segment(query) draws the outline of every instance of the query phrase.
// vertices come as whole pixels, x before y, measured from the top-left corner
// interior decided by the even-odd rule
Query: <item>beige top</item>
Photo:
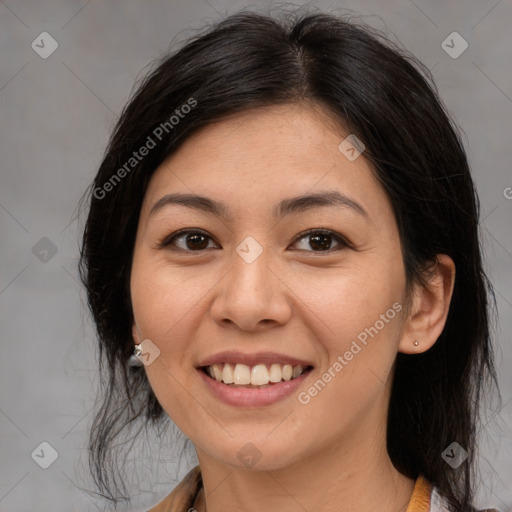
[[[202,479],[199,465],[192,469],[166,498],[147,512],[186,512],[199,506],[203,499],[202,486]],[[415,483],[413,493],[406,512],[443,512],[447,511],[446,505],[440,496],[436,494],[429,482],[420,475]]]

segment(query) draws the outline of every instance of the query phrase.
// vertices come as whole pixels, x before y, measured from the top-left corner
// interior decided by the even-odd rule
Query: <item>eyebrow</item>
[[[368,218],[369,216],[365,209],[355,200],[337,191],[324,191],[316,193],[303,195],[282,200],[273,210],[274,217],[278,218],[282,218],[289,214],[303,212],[318,207],[347,207],[352,209],[359,214]],[[164,196],[157,201],[152,207],[148,215],[148,218],[166,206],[171,205],[180,205],[208,213],[229,220],[231,216],[228,208],[225,204],[207,197],[194,194],[188,194],[172,193]]]

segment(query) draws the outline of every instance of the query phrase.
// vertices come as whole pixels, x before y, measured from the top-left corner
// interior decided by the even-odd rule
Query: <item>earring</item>
[[[128,362],[128,366],[133,367],[138,367],[143,366],[143,362],[136,356],[140,356],[142,352],[142,345],[140,344],[135,345],[135,346],[133,354],[130,357]]]
[[[419,345],[419,341],[417,340],[415,340],[413,344],[415,345],[413,346],[418,346]]]

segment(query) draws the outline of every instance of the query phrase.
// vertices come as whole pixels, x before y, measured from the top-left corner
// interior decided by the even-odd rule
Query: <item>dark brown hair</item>
[[[408,283],[420,280],[438,254],[447,254],[454,260],[457,273],[454,292],[445,328],[435,345],[423,354],[411,356],[398,353],[389,408],[387,448],[396,469],[413,479],[422,473],[447,498],[453,511],[468,512],[474,491],[473,465],[478,404],[488,376],[496,382],[489,333],[489,309],[493,292],[483,270],[478,234],[479,211],[477,198],[460,135],[443,107],[427,69],[374,30],[327,14],[296,15],[287,21],[251,13],[240,13],[224,20],[158,62],[156,68],[145,78],[121,115],[88,195],[89,211],[82,244],[80,271],[98,334],[101,367],[105,385],[90,437],[91,463],[99,490],[115,502],[125,492],[118,478],[114,442],[128,425],[161,421],[166,416],[147,382],[144,369],[126,366],[133,349],[131,327],[133,319],[129,287],[134,242],[142,202],[152,173],[184,140],[199,129],[230,114],[252,108],[301,101],[316,102],[364,142],[366,155],[392,204],[400,234]],[[453,470],[440,455],[454,440],[467,450],[470,457],[459,467]],[[157,133],[161,136],[145,158],[126,166],[136,151]],[[192,107],[182,116],[184,104]]]

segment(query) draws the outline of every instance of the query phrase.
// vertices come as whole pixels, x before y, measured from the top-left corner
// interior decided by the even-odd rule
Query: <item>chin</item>
[[[229,447],[225,447],[221,450],[209,450],[210,455],[220,463],[238,470],[259,471],[270,471],[279,470],[294,464],[301,458],[299,454],[293,451],[297,448],[297,443],[293,443],[271,442],[263,438],[259,442],[256,438],[252,441],[239,440],[239,442],[232,440]]]

